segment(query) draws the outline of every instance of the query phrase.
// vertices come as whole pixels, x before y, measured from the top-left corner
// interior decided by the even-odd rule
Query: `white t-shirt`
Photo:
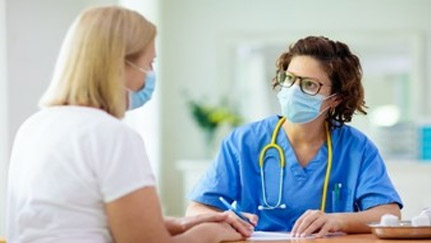
[[[103,205],[145,186],[154,186],[155,179],[150,166],[142,138],[137,133],[117,119],[102,110],[92,108],[75,106],[59,106],[41,110],[26,121],[20,128],[16,136],[12,152],[9,171],[7,203],[7,242],[81,242],[112,242]]]

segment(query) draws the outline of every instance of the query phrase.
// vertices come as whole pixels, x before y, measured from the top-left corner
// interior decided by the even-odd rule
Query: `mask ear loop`
[[[333,111],[330,109],[336,109],[331,105],[329,106],[323,110],[319,113],[319,116],[325,112],[325,111],[329,110],[329,114],[330,113]],[[323,99],[324,101],[329,99],[337,95],[336,93],[333,94],[328,96]]]
[[[139,66],[128,60],[126,60],[127,65],[128,64],[132,67],[146,74],[148,73],[148,70],[145,69]]]
[[[150,72],[154,73],[154,71],[150,70],[146,70],[143,68],[126,59],[125,62],[130,65],[130,66],[143,73],[145,73],[145,75],[149,75]],[[134,91],[124,86],[126,90],[133,93],[133,92],[137,92],[138,91]],[[139,91],[145,88],[146,84],[145,82],[144,84],[140,90]]]
[[[329,110],[329,112],[331,108],[333,108],[332,106],[328,106],[328,107],[321,111],[320,111],[318,116],[320,116],[324,113]],[[330,98],[335,96],[336,95],[335,93],[331,95],[324,98],[323,101],[324,101]]]

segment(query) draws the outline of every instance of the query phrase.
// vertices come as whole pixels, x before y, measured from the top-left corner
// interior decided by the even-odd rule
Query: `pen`
[[[337,183],[334,185],[334,189],[336,200],[340,200],[340,190],[342,186],[342,185],[341,183]]]
[[[219,197],[219,199],[227,209],[232,211],[233,212],[239,217],[246,222],[252,225],[254,225],[253,223],[240,212],[229,204],[223,197]]]

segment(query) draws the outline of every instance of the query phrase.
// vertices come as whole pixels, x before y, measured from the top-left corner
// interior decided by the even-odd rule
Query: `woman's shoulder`
[[[259,135],[266,135],[268,132],[273,130],[277,122],[279,121],[280,117],[276,115],[272,116],[270,116],[262,119],[245,124],[236,128],[232,131],[231,136],[238,137],[242,138],[245,137],[253,136],[254,139],[257,139]]]
[[[370,138],[363,132],[360,130],[352,126],[344,124],[343,126],[333,129],[333,133],[338,141],[346,145],[347,144],[352,144],[366,146],[364,145],[369,145],[374,147],[374,145]]]
[[[62,130],[67,129],[76,134],[89,134],[98,136],[107,139],[111,136],[129,136],[127,137],[139,136],[136,131],[135,131],[119,119],[100,109],[80,106],[60,106],[56,107],[46,108],[35,114],[32,118],[36,123],[43,122],[48,122],[54,124],[55,129]]]
[[[280,118],[279,116],[275,115],[274,116],[270,116],[256,121],[250,122],[241,126],[238,127],[234,130],[239,131],[243,131],[241,132],[250,131],[259,130],[259,131],[263,129],[269,129],[275,125]]]
[[[125,141],[130,140],[141,139],[141,137],[136,130],[133,129],[123,121],[115,117],[104,111],[98,111],[91,114],[88,118],[92,124],[87,128],[90,130],[103,136],[100,137],[112,136],[112,138],[119,139],[123,138]]]

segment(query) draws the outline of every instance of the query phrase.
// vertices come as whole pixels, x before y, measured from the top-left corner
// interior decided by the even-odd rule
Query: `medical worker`
[[[310,36],[299,40],[277,59],[276,66],[277,70],[272,87],[280,89],[277,95],[281,110],[281,113],[236,129],[224,139],[219,152],[208,171],[191,193],[191,201],[187,214],[192,215],[218,211],[226,209],[218,198],[222,197],[230,203],[234,203],[239,210],[257,215],[259,219],[255,229],[269,231],[291,231],[293,235],[299,237],[315,233],[320,237],[329,232],[342,231],[348,233],[370,232],[367,223],[379,220],[383,214],[389,213],[399,217],[402,204],[399,196],[389,178],[383,161],[375,145],[361,132],[345,124],[351,121],[354,113],[366,114],[363,88],[361,82],[362,74],[360,62],[357,56],[352,53],[346,44],[323,37]]]
[[[72,25],[63,44],[52,81],[41,102],[43,108],[24,122],[17,133],[13,147],[8,181],[7,210],[7,240],[12,243],[23,242],[78,242],[82,243],[117,242],[135,243],[142,242],[218,242],[224,240],[239,240],[243,236],[230,226],[230,214],[222,213],[186,218],[163,218],[155,186],[155,181],[142,140],[138,133],[128,127],[120,121],[126,110],[141,107],[150,99],[155,86],[155,78],[152,65],[155,54],[156,27],[136,12],[119,7],[100,7],[83,11]]]

